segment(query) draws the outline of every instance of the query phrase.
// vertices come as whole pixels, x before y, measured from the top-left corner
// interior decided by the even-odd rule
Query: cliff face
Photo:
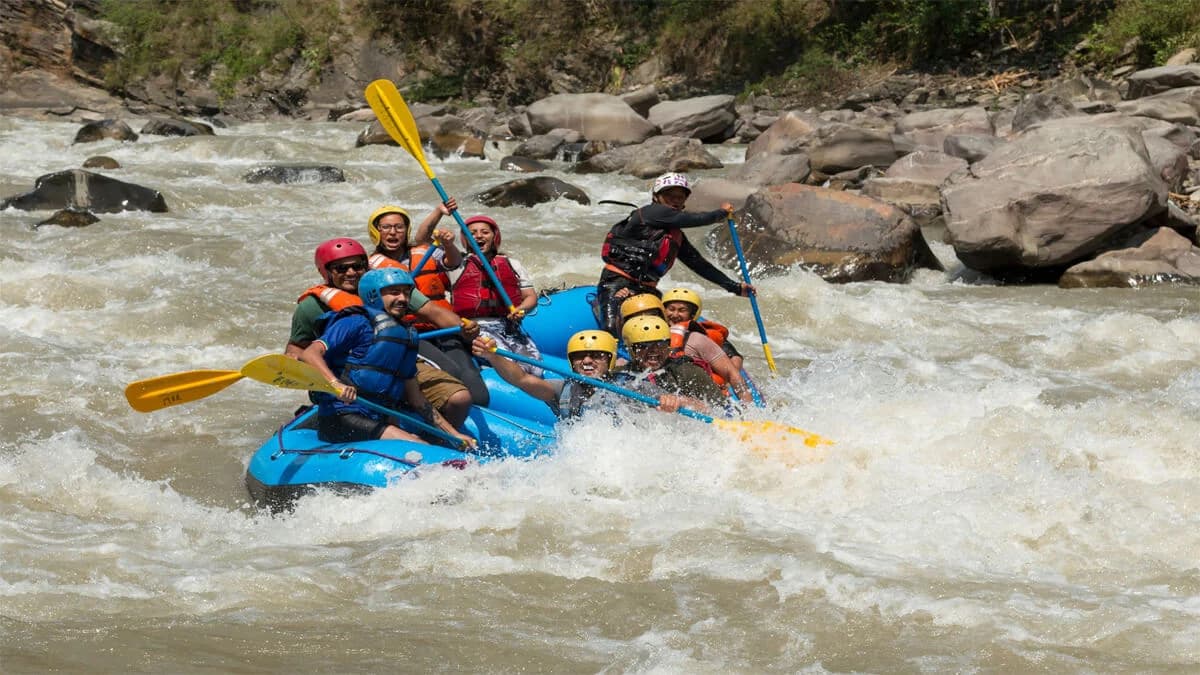
[[[98,0],[0,0],[0,81],[4,82],[24,71],[33,69],[73,78],[95,86],[102,85],[104,64],[116,56],[115,52],[103,42],[103,25],[94,18],[98,10]]]

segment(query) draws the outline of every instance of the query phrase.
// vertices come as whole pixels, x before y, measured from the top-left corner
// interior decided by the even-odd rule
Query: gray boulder
[[[756,186],[763,186],[793,182],[802,183],[809,177],[811,170],[808,155],[800,153],[788,155],[760,154],[731,169],[727,176],[729,180]]]
[[[125,211],[167,212],[168,208],[161,194],[155,190],[80,169],[75,169],[41,176],[37,179],[33,191],[0,201],[0,209],[13,208],[24,210],[76,209],[87,210],[96,213],[115,213]]]
[[[731,136],[732,126],[737,117],[734,97],[729,95],[713,95],[674,101],[661,102],[653,106],[648,113],[649,122],[659,127],[662,135],[702,139],[715,139],[719,141]]]
[[[814,172],[830,175],[867,166],[888,167],[903,153],[898,152],[890,132],[835,123],[819,128],[813,135],[808,151],[811,166]]]
[[[942,208],[947,228],[947,239],[965,266],[1001,277],[1013,277],[1074,264],[1103,248],[1108,241],[1137,227],[1139,222],[1166,209],[1167,185],[1154,167],[1141,134],[1133,130],[1082,125],[1054,124],[1028,130],[964,171],[953,173],[942,187]]]
[[[280,164],[275,165],[256,167],[243,175],[243,181],[252,184],[268,183],[281,184],[306,184],[339,183],[346,181],[343,170],[337,167],[328,165],[302,164]]]
[[[1196,86],[1200,85],[1200,64],[1179,65],[1164,66],[1137,71],[1128,77],[1128,99],[1135,99],[1159,93],[1170,89]]]
[[[918,146],[935,150],[941,150],[946,137],[952,135],[971,135],[992,136],[995,132],[992,120],[987,111],[981,107],[970,107],[950,109],[935,109],[910,113],[900,118],[895,125],[895,132],[910,139]]]
[[[68,208],[59,210],[48,218],[37,223],[34,227],[36,229],[46,225],[57,225],[63,227],[84,227],[101,220],[87,209]]]
[[[123,120],[109,119],[87,122],[78,130],[73,142],[78,143],[92,142],[109,139],[132,142],[138,140],[138,136]]]
[[[705,150],[699,140],[664,136],[655,136],[640,144],[617,147],[598,154],[576,165],[574,170],[578,173],[603,173],[615,171],[644,178],[656,176],[669,171],[685,172],[695,170],[720,168],[724,165],[714,156]]]
[[[180,137],[203,136],[214,136],[213,128],[209,125],[176,117],[156,117],[149,120],[140,131],[141,135],[155,135]]]
[[[1129,288],[1166,283],[1200,284],[1200,250],[1193,242],[1166,227],[1157,229],[1156,233],[1138,247],[1105,252],[1093,259],[1070,267],[1059,280],[1059,286],[1065,288],[1081,288],[1114,287]]]
[[[533,134],[546,133],[555,128],[575,129],[589,140],[614,141],[624,143],[640,143],[656,133],[656,127],[641,116],[619,97],[597,93],[580,94],[556,94],[531,104],[526,111]]]
[[[586,205],[590,204],[590,199],[582,189],[556,178],[545,176],[539,176],[513,180],[491,188],[475,196],[481,204],[491,207],[522,206],[531,207],[537,204],[564,198]]]

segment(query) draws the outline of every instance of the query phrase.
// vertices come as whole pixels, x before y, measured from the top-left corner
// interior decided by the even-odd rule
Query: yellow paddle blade
[[[324,379],[320,372],[309,365],[281,354],[271,354],[258,357],[243,366],[241,374],[254,380],[282,388],[319,391],[338,395],[338,390]]]
[[[714,419],[712,424],[735,435],[758,456],[778,459],[790,465],[798,463],[822,461],[826,453],[825,446],[834,445],[833,441],[803,430],[772,421],[742,421]]]
[[[364,93],[366,100],[389,136],[415,157],[430,180],[435,177],[424,156],[417,127],[411,112],[393,83],[385,79],[378,79],[369,84]]]
[[[128,402],[134,410],[145,413],[205,398],[229,386],[243,377],[241,372],[227,370],[195,370],[159,376],[133,382],[125,388],[125,395]]]
[[[762,346],[767,363],[770,371],[773,375],[777,375],[778,371],[773,358],[771,350],[768,344],[763,343]]]

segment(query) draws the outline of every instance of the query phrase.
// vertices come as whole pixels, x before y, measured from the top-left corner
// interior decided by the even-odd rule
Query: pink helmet
[[[330,283],[330,273],[327,268],[330,263],[339,259],[356,256],[368,257],[365,249],[354,239],[342,237],[329,240],[319,245],[315,251],[314,260],[316,267],[326,283]]]
[[[493,247],[495,251],[499,251],[501,242],[501,236],[499,227],[495,220],[490,217],[482,215],[477,215],[466,219],[465,224],[468,229],[472,223],[484,223],[488,225],[493,233]],[[470,243],[467,239],[467,235],[465,231],[461,235],[462,244],[468,252],[473,250]]]

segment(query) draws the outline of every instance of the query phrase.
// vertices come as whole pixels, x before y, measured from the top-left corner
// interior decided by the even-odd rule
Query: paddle
[[[768,342],[765,330],[755,294],[751,293],[749,297],[759,333],[762,346],[767,363],[772,374],[778,374]],[[727,220],[732,241],[734,245],[743,279],[747,286],[751,284],[750,274],[737,231],[735,222],[731,211]]]
[[[146,413],[172,406],[191,402],[213,395],[245,377],[242,371],[220,370],[192,370],[149,378],[130,383],[125,389],[125,396],[131,407],[136,411]],[[461,327],[455,326],[417,334],[419,339],[427,339],[460,332]]]
[[[339,388],[326,381],[319,371],[307,364],[280,354],[269,354],[254,359],[242,367],[241,374],[257,381],[283,388],[323,392],[337,396],[340,392]],[[355,402],[384,414],[405,420],[414,426],[450,443],[452,447],[464,450],[470,448],[467,443],[413,415],[388,408],[358,396]]]
[[[220,391],[245,377],[240,371],[220,370],[194,370],[153,377],[130,383],[125,389],[125,396],[131,407],[138,412],[147,413],[167,407],[187,403],[207,397]]]
[[[427,245],[427,249],[418,262],[416,266],[409,270],[415,280],[415,278],[425,266],[428,261],[436,249],[441,244],[435,239],[431,244]]]
[[[742,440],[761,442],[763,434],[778,434],[781,440],[791,436],[800,436],[807,447],[832,444],[832,441],[800,429],[769,421],[758,421],[754,422],[716,419],[703,413],[682,407],[675,412],[738,434]],[[511,360],[540,367],[551,372],[630,398],[655,407],[660,406],[657,399],[612,383],[579,374],[569,369],[556,367],[539,360],[497,348],[495,353]]]
[[[448,201],[449,197],[425,159],[415,121],[405,102],[393,83],[385,79],[378,79],[369,84],[364,92],[365,98],[389,136],[408,151],[418,162],[444,202]],[[492,266],[475,241],[461,215],[456,210],[452,214],[460,227],[466,240],[479,259],[482,266],[511,314],[518,311],[498,279]]]

